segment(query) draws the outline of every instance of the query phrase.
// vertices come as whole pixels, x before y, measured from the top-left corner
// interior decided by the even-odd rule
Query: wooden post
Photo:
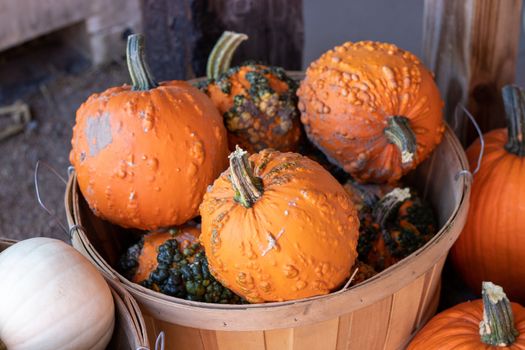
[[[483,132],[505,125],[501,95],[501,86],[514,82],[518,49],[522,2],[521,0],[464,0],[460,1],[450,0],[424,0],[423,61],[435,73],[437,82],[446,104],[445,115],[448,122],[454,126],[454,112],[457,104],[461,103],[474,115]],[[455,131],[466,146],[477,136],[471,127],[465,129],[465,117]]]
[[[234,58],[233,64],[251,59],[290,69],[300,69],[302,65],[303,32],[302,0],[270,0],[260,1],[238,0],[142,0],[143,26],[147,42],[146,47],[149,62],[154,75],[158,80],[187,79],[204,75],[207,57],[215,42],[224,30],[238,31],[248,34],[249,40],[241,45]]]

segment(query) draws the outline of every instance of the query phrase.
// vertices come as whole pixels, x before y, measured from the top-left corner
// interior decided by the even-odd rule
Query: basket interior
[[[422,196],[431,204],[434,209],[440,228],[445,227],[458,207],[464,194],[462,182],[457,180],[456,175],[465,166],[455,152],[451,152],[451,142],[443,143],[438,146],[431,156],[416,169],[405,177],[404,183],[417,189]],[[78,195],[79,219],[89,236],[90,242],[105,261],[115,269],[119,258],[128,247],[139,240],[142,231],[125,229],[102,220],[93,214],[77,187],[75,191]],[[450,134],[446,134],[444,138],[451,138]]]

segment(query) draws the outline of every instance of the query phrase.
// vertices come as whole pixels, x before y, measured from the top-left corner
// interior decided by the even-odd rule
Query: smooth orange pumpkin
[[[153,229],[181,224],[198,215],[198,208],[207,187],[227,166],[227,136],[220,115],[210,99],[203,93],[186,82],[173,81],[157,84],[152,78],[144,60],[142,35],[129,36],[128,45],[128,65],[133,85],[111,88],[101,93],[90,96],[77,111],[76,124],[73,130],[72,147],[69,159],[75,168],[80,189],[92,210],[96,215],[121,226],[143,229]]]
[[[228,134],[230,149],[234,150],[237,144],[251,153],[267,148],[271,148],[281,151],[296,151],[302,133],[297,106],[297,83],[287,75],[282,68],[247,62],[235,67],[230,67],[231,58],[236,48],[247,36],[242,34],[226,31],[220,38],[209,57],[207,73],[209,79],[202,87],[213,101],[223,117]]]
[[[354,43],[348,42],[327,52],[309,66],[298,91],[301,120],[308,136],[331,160],[361,182],[393,182],[422,162],[441,141],[444,130],[442,114],[443,103],[432,75],[414,55],[391,44],[365,41]]]
[[[525,308],[518,304],[509,302],[502,288],[490,282],[483,282],[482,299],[470,302],[462,303],[442,312],[436,316],[419,332],[408,346],[408,350],[481,350],[498,349],[521,350],[525,349]]]
[[[344,189],[322,166],[308,158],[296,153],[282,153],[271,150],[264,150],[248,158],[246,152],[238,148],[230,157],[230,168],[218,178],[206,194],[200,209],[202,220],[202,229],[200,240],[204,246],[212,274],[225,286],[251,302],[276,301],[290,300],[325,294],[339,287],[349,278],[351,269],[357,255],[356,248],[359,224],[356,209]]]
[[[479,171],[474,177],[470,200],[470,208],[464,229],[452,250],[452,258],[456,269],[472,290],[484,280],[490,280],[502,286],[511,298],[521,303],[525,303],[525,265],[522,260],[525,255],[525,206],[521,202],[525,196],[525,139],[525,91],[515,86],[505,86],[502,91],[509,131],[502,129],[494,130],[484,135],[485,145],[484,154]],[[480,149],[480,141],[478,140],[468,148],[467,153],[471,169],[475,169]]]

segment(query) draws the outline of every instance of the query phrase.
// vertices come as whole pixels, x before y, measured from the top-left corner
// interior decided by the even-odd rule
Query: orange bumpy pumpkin
[[[444,129],[442,114],[443,103],[436,85],[431,74],[414,55],[391,44],[372,42],[348,42],[327,52],[309,66],[298,90],[301,118],[308,136],[329,158],[358,180],[364,182],[394,182],[424,160],[441,140]]]
[[[483,282],[482,300],[462,303],[442,312],[436,316],[419,332],[408,346],[407,350],[439,350],[444,349],[465,350],[504,349],[525,350],[525,309],[519,304],[509,302],[502,288],[490,282]]]
[[[151,77],[144,60],[142,35],[135,35],[128,38],[128,63],[133,85],[111,88],[99,94],[92,95],[77,111],[76,124],[73,130],[72,147],[69,159],[75,168],[80,189],[95,214],[118,225],[143,229],[152,229],[181,224],[198,215],[198,208],[207,187],[227,166],[227,136],[221,118],[211,100],[203,93],[186,82],[174,81],[157,84]]]
[[[238,148],[230,157],[230,168],[218,178],[206,194],[200,208],[202,220],[202,231],[200,239],[205,248],[212,274],[224,285],[251,302],[291,300],[329,293],[347,280],[356,257],[356,247],[359,224],[355,208],[342,186],[319,164],[299,154],[265,150],[248,158],[247,153]]]
[[[455,266],[471,289],[475,290],[481,281],[490,280],[502,286],[511,298],[521,303],[525,303],[525,267],[523,260],[525,249],[523,242],[525,238],[525,207],[522,202],[525,197],[525,188],[523,184],[525,176],[525,90],[515,86],[505,86],[502,91],[508,126],[508,131],[504,129],[493,130],[484,135],[485,149],[479,172],[475,174],[470,199],[470,207],[466,223],[463,231],[453,247],[451,255]],[[479,139],[468,148],[467,153],[471,169],[476,167],[481,145]]]
[[[285,71],[279,67],[272,67],[248,62],[236,67],[229,67],[233,52],[242,41],[247,39],[246,35],[227,31],[222,35],[210,55],[208,63],[207,75],[209,79],[201,84],[201,88],[209,95],[223,116],[225,125],[228,131],[228,140],[232,151],[237,144],[250,152],[257,152],[266,148],[271,148],[281,151],[296,151],[301,134],[301,125],[297,108],[296,82],[286,75]]]

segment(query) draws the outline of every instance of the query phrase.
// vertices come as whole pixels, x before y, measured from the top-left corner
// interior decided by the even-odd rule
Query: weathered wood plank
[[[204,75],[207,57],[217,39],[224,30],[242,31],[250,36],[250,40],[242,44],[234,58],[233,64],[249,59],[253,59],[290,69],[300,69],[302,64],[303,32],[302,0],[279,0],[257,1],[227,0],[142,0],[143,24],[147,42],[148,59],[153,73],[158,80],[181,79],[188,79]]]
[[[64,0],[60,1],[56,0],[2,0],[0,3],[0,50],[6,49],[18,44],[55,30],[78,22],[88,17],[92,14],[92,5],[90,1],[75,0]]]
[[[445,114],[448,121],[454,125],[454,111],[458,103],[465,105],[473,114],[484,132],[505,125],[500,89],[503,85],[514,82],[518,49],[522,1],[518,0],[499,1],[495,0],[467,0],[463,1],[445,0],[425,0],[424,13],[423,48],[423,57],[426,64],[436,74],[436,79],[446,103]],[[464,121],[456,130],[464,144],[468,144],[476,136],[470,128],[465,128],[466,123]]]

